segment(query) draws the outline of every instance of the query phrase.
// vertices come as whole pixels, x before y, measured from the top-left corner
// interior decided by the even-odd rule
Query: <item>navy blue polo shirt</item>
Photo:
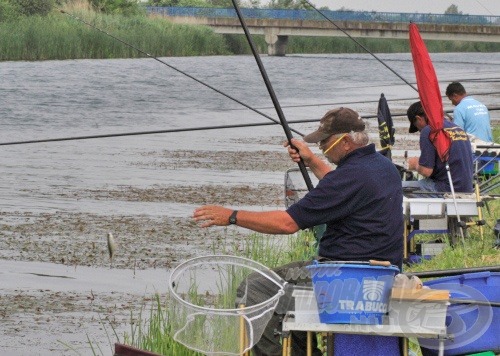
[[[471,145],[467,135],[460,127],[444,119],[444,130],[450,135],[451,141],[448,162],[454,189],[457,192],[464,192],[468,193],[473,192],[473,155]],[[429,135],[431,130],[430,126],[426,126],[421,130],[420,137],[420,146],[421,154],[419,160],[419,165],[434,169],[429,178],[435,182],[437,191],[442,192],[450,192],[451,190],[445,163],[441,161],[434,146],[429,138]]]
[[[317,186],[310,191],[299,201],[288,208],[287,212],[302,230],[303,229],[326,223],[326,230],[319,244],[319,255],[334,260],[347,260],[366,261],[370,259],[387,260],[401,268],[403,255],[403,212],[402,205],[403,195],[400,175],[393,163],[387,158],[376,152],[374,143],[355,150],[342,159],[335,170],[330,171],[319,182]]]

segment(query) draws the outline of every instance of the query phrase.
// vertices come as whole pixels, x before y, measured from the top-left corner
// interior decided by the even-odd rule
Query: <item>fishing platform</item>
[[[283,346],[283,356],[291,356],[291,350],[289,337],[291,331],[307,331],[307,355],[312,355],[312,339],[315,333],[327,333],[326,350],[328,355],[332,354],[334,341],[329,337],[334,333],[349,334],[387,336],[394,336],[406,338],[417,337],[423,339],[437,339],[439,345],[438,356],[444,355],[445,341],[452,338],[447,332],[447,328],[445,324],[447,308],[449,304],[449,291],[445,290],[419,289],[421,290],[402,289],[396,288],[392,289],[389,305],[388,315],[384,316],[382,324],[345,324],[335,323],[329,324],[320,322],[316,300],[312,288],[294,290],[293,295],[295,299],[295,310],[287,313],[284,318],[282,331],[284,339]],[[426,317],[416,317],[409,320],[408,315],[414,315],[419,312]],[[409,348],[405,347],[405,355]]]

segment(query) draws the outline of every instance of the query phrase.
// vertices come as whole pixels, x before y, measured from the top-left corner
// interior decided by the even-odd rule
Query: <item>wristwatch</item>
[[[229,219],[229,224],[236,224],[237,222],[237,216],[238,210],[234,210],[230,216]]]

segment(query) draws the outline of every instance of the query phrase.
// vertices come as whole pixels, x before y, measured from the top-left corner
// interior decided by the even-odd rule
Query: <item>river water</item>
[[[35,62],[0,62],[0,143],[71,137],[242,124],[267,123],[268,119],[186,76],[181,71],[241,102],[278,120],[260,73],[252,56],[163,58],[173,69],[151,59],[79,60]],[[272,125],[68,141],[9,145],[1,146],[0,163],[0,227],[10,226],[14,217],[42,214],[95,214],[109,217],[143,215],[154,217],[188,218],[195,206],[187,202],[137,202],[79,196],[82,191],[114,190],[126,186],[141,189],[153,189],[157,187],[258,184],[281,185],[284,171],[240,168],[217,169],[228,153],[282,153],[283,130],[277,125]],[[384,92],[393,113],[403,113],[417,97],[416,91],[369,54],[338,55],[291,55],[284,57],[262,57],[264,65],[287,121],[319,119],[328,109],[343,105],[356,109],[363,115],[375,115],[380,94]],[[24,261],[22,251],[14,259],[10,250],[1,251],[0,295],[4,317],[12,295],[29,294],[44,289],[51,293],[85,293],[101,291],[103,279],[115,281],[109,290],[133,293],[154,289],[154,280],[161,280],[161,288],[165,288],[165,271],[157,270],[148,273],[124,270],[74,268],[43,259]],[[500,53],[432,54],[442,93],[450,81],[460,80],[469,92],[489,106],[497,106],[499,102]],[[80,354],[93,354],[84,347],[87,335],[78,335],[79,323],[66,323],[62,332],[55,321],[49,324],[56,332],[44,331],[47,327],[26,328],[29,317],[21,312],[9,315],[11,323],[2,330],[7,336],[0,343],[0,349],[9,354],[68,354],[68,347],[54,347],[57,339],[76,344]],[[209,167],[182,165],[157,164],[158,156],[150,152],[191,152],[196,157],[199,152],[206,152],[197,161],[211,160]],[[407,81],[416,83],[410,54],[382,54],[377,57]],[[396,134],[395,155],[401,158],[403,150],[414,149],[417,137],[407,136],[407,119],[395,118]],[[318,123],[291,124],[293,129],[306,133],[314,129]],[[378,143],[376,119],[367,119],[372,139]],[[65,279],[43,279],[35,273],[65,277]],[[23,238],[0,231],[0,239]],[[493,123],[497,126],[500,114],[493,111]],[[207,151],[225,155],[206,158]],[[253,208],[277,207],[267,202],[258,206]],[[452,109],[451,104],[444,98],[445,109]],[[87,278],[97,274],[103,278]]]
[[[115,60],[85,60],[0,63],[1,84],[0,89],[0,143],[52,138],[267,122],[271,121],[176,71],[152,59],[121,59]],[[198,175],[188,169],[169,172],[147,169],[130,169],[134,162],[145,159],[141,152],[160,147],[171,150],[282,150],[278,144],[264,145],[256,139],[263,136],[284,136],[280,127],[274,126],[200,131],[10,146],[3,146],[1,162],[3,175],[0,187],[3,208],[48,211],[59,209],[102,211],[117,208],[104,204],[73,203],[69,200],[54,201],[50,193],[57,189],[90,188],[106,185],[131,184],[135,186],[149,186],[156,183],[176,183],[190,180],[193,184],[229,179],[212,172]],[[376,103],[382,91],[389,100],[416,98],[415,91],[370,55],[316,55],[307,56],[264,57],[263,62],[287,120],[318,119],[329,108],[341,105],[351,106],[364,115],[376,114]],[[249,56],[164,58],[169,65],[278,120],[277,116],[253,57]],[[498,76],[500,65],[500,54],[469,54],[437,54],[432,56],[442,91],[451,80],[461,80],[471,93],[488,93],[498,91]],[[382,61],[409,82],[415,83],[412,63],[408,54],[378,55]],[[256,177],[247,174],[233,177],[236,181],[260,179],[267,181],[276,179],[275,175],[260,174]],[[411,100],[401,100],[389,104],[393,112],[404,112]],[[488,105],[498,104],[498,96],[488,95],[477,97]],[[299,131],[314,128],[312,124],[291,126]],[[23,192],[35,187],[38,194],[26,196]],[[445,109],[451,109],[451,105],[445,100]],[[376,128],[376,118],[369,123]]]

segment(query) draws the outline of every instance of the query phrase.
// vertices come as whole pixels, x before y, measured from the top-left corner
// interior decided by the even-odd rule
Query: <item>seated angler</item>
[[[450,192],[451,188],[446,165],[448,163],[449,168],[454,191],[468,193],[473,192],[473,160],[471,144],[466,133],[458,126],[444,119],[443,129],[447,132],[451,140],[448,159],[445,163],[441,160],[435,147],[429,136],[431,132],[427,116],[420,101],[412,104],[407,111],[407,115],[410,122],[409,133],[420,131],[420,137],[419,143],[421,153],[419,157],[412,157],[408,158],[407,163],[409,170],[415,171],[425,178],[417,181],[403,181],[403,188],[410,187],[426,192]],[[426,195],[429,197],[433,195]]]

